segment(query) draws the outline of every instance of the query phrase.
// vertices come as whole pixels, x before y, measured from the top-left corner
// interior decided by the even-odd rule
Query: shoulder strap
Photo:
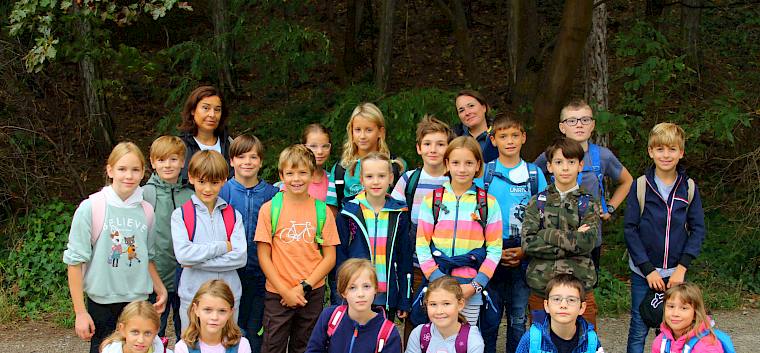
[[[442,203],[443,199],[443,195],[446,188],[440,187],[433,191],[432,207],[433,215],[433,222],[434,228],[436,224],[437,224]]]
[[[695,183],[693,179],[689,178],[687,180],[687,198],[689,205],[690,205],[693,200],[695,193]]]
[[[663,335],[663,337],[661,341],[660,347],[659,349],[660,353],[670,353],[671,342],[668,338]]]
[[[237,353],[239,348],[239,344],[237,344],[232,346],[231,346],[225,349],[225,353]]]
[[[337,306],[331,315],[328,322],[327,335],[328,337],[332,337],[337,328],[342,320],[342,319],[347,311],[347,305],[341,305]]]
[[[600,148],[597,144],[589,143],[589,153],[592,164],[591,168],[591,172],[595,174],[599,186],[600,194],[600,201],[603,213],[607,213],[608,211],[605,192],[604,183],[604,177],[601,166],[600,152]]]
[[[485,190],[488,191],[491,183],[493,181],[494,175],[496,168],[496,159],[485,164],[483,177],[484,187]]]
[[[141,200],[141,205],[146,218],[148,234],[149,236],[151,232],[154,225],[154,207],[148,202],[144,200],[142,202]]]
[[[534,324],[529,328],[530,346],[530,353],[537,352],[541,353],[541,348],[542,334],[540,328]]]
[[[469,336],[470,329],[470,325],[466,323],[462,324],[455,340],[455,349],[456,353],[467,353],[468,340]]]
[[[376,346],[375,353],[380,353],[386,345],[395,326],[390,320],[385,319],[378,334]]]
[[[431,323],[427,323],[422,326],[422,328],[420,331],[420,345],[421,353],[426,353],[430,343],[431,339]]]
[[[414,195],[416,191],[419,181],[421,173],[421,168],[417,168],[410,175],[405,188],[405,196],[408,208],[411,212],[412,205],[414,200]]]
[[[278,191],[271,200],[270,210],[271,222],[271,227],[272,237],[274,237],[276,230],[280,214],[282,209],[283,203],[283,193]]]
[[[317,244],[322,245],[323,243],[322,231],[326,220],[326,209],[327,211],[326,203],[318,199],[315,199],[315,204],[317,224],[315,240]]]
[[[545,190],[538,193],[536,202],[537,208],[539,212],[539,229],[544,229],[544,216],[545,205],[547,201],[548,196],[548,192]]]
[[[595,331],[589,329],[588,331],[587,329],[587,348],[586,352],[589,353],[595,353],[598,345],[598,337]]]
[[[476,187],[477,211],[478,209],[480,219],[479,222],[483,230],[484,236],[488,222],[488,205],[487,194],[486,190]]]
[[[392,173],[394,178],[393,181],[394,182],[398,181],[400,176],[403,171],[399,164],[403,163],[398,157],[394,155],[390,155],[389,157],[391,160]]]
[[[107,205],[105,193],[102,190],[89,196],[91,203],[91,244],[94,245],[97,241],[102,233],[105,221],[105,213]]]
[[[148,202],[152,206],[155,208],[157,200],[156,189],[155,185],[149,184],[145,184],[147,185],[142,186],[143,192],[143,200]]]
[[[337,205],[338,209],[342,207],[342,201],[344,197],[345,187],[345,173],[346,171],[339,162],[335,164],[333,177],[336,190]]]
[[[227,241],[230,241],[234,228],[236,221],[236,214],[234,208],[229,203],[225,208],[221,210],[221,212],[226,231]]]
[[[530,191],[530,195],[536,195],[538,192],[539,188],[538,169],[534,164],[526,162],[528,169],[529,179]]]
[[[693,349],[697,344],[700,340],[709,334],[709,330],[705,330],[700,332],[696,335],[689,339],[689,341],[685,344],[683,348],[682,353],[691,353]]]
[[[189,240],[192,242],[195,234],[196,226],[195,222],[196,220],[196,212],[195,207],[191,199],[182,204],[181,208],[182,212],[182,216],[188,235]]]
[[[647,184],[645,175],[640,175],[636,180],[636,191],[637,199],[639,204],[640,212],[640,217],[643,215],[645,202],[645,197]]]

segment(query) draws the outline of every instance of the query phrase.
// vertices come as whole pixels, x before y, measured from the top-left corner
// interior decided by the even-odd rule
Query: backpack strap
[[[102,190],[93,194],[88,197],[91,202],[91,245],[95,245],[103,230],[105,221],[105,213],[107,205],[105,193]]]
[[[479,214],[480,219],[479,222],[483,230],[485,236],[486,229],[488,222],[488,205],[487,194],[486,190],[476,187],[476,195],[477,203],[476,208]]]
[[[548,193],[545,189],[544,191],[539,192],[537,195],[537,200],[536,202],[537,208],[539,212],[539,229],[544,229],[544,220],[545,216],[544,212],[545,208],[545,205],[547,201]]]
[[[534,164],[526,162],[528,170],[529,178],[530,192],[530,196],[538,194],[539,189],[538,168]]]
[[[645,197],[647,185],[646,176],[641,174],[636,180],[636,194],[640,209],[640,217],[643,215],[645,202]]]
[[[541,353],[542,334],[541,330],[536,324],[532,324],[529,330],[529,336],[530,348],[529,352],[536,352]]]
[[[336,307],[332,313],[328,322],[327,334],[328,338],[332,337],[347,311],[347,305],[341,305]]]
[[[491,161],[485,164],[483,178],[484,188],[487,192],[493,180],[495,171],[496,169],[496,160]]]
[[[463,323],[461,326],[459,331],[455,340],[455,353],[467,353],[468,339],[471,326],[467,323]]]
[[[322,231],[326,220],[326,216],[327,208],[326,203],[318,199],[315,199],[315,204],[317,224],[316,231],[315,242],[321,246],[323,243]]]
[[[283,203],[283,192],[281,191],[276,193],[271,200],[270,210],[271,222],[271,227],[272,237],[274,237],[276,230],[280,214],[282,209]]]
[[[399,159],[398,160],[398,156],[392,154],[388,156],[391,161],[392,173],[394,178],[393,181],[394,182],[398,181],[400,176],[403,171],[400,167],[399,163],[400,164],[404,163]]]
[[[414,195],[416,191],[419,181],[421,174],[422,168],[417,168],[412,172],[407,181],[405,189],[405,196],[408,208],[409,208],[410,212],[414,201]]]
[[[660,353],[670,353],[672,342],[672,341],[663,335],[663,337],[661,341],[660,347],[659,349]]]
[[[334,182],[336,190],[337,206],[339,208],[341,208],[345,190],[345,173],[346,171],[339,162],[335,164],[333,175]]]
[[[588,331],[587,329],[587,348],[586,352],[589,353],[595,353],[598,345],[598,337],[595,331],[589,329]]]
[[[227,241],[230,241],[234,228],[236,221],[236,214],[234,208],[229,203],[225,208],[221,210],[221,212],[226,231]]]
[[[589,143],[589,154],[592,164],[590,167],[590,171],[596,176],[599,187],[600,193],[600,200],[603,213],[608,213],[604,184],[604,176],[601,167],[600,148],[597,144]],[[578,175],[581,177],[581,174]]]
[[[239,348],[239,344],[236,344],[236,345],[228,347],[225,349],[225,353],[237,353]]]
[[[395,326],[390,320],[385,319],[382,325],[377,337],[377,341],[375,351],[375,353],[380,353],[386,345]]]
[[[191,242],[193,241],[196,229],[196,212],[195,207],[191,199],[181,205],[183,222],[184,222],[188,235],[188,237]]]
[[[689,178],[687,180],[687,199],[689,206],[693,200],[695,193],[695,183],[693,179]]]
[[[433,191],[432,207],[433,215],[433,222],[434,228],[437,223],[443,200],[443,195],[445,191],[445,187],[440,187]]]
[[[682,353],[691,353],[693,349],[697,344],[700,340],[709,334],[709,330],[705,330],[700,332],[696,335],[689,339],[689,341],[685,344],[683,348]]]
[[[432,336],[431,331],[431,323],[427,322],[429,323],[423,324],[423,325],[420,331],[420,345],[421,353],[426,353],[431,341]]]

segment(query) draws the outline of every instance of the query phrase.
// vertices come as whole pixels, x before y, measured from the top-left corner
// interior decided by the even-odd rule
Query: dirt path
[[[0,326],[0,350],[4,353],[46,353],[50,352],[65,353],[83,353],[88,351],[89,345],[76,337],[71,329],[62,329],[49,322],[37,321],[10,325]],[[737,352],[743,353],[755,352],[760,345],[760,310],[756,309],[744,310],[718,312],[713,316],[720,328],[730,334],[735,345]],[[618,318],[600,318],[600,337],[607,353],[625,353],[629,317],[622,316]],[[503,348],[503,336],[499,346]],[[653,338],[651,333],[649,339],[650,345]]]

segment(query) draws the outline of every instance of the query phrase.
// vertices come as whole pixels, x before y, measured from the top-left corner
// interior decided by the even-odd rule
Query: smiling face
[[[112,165],[107,165],[106,169],[108,177],[112,179],[111,187],[122,200],[129,198],[138,186],[144,175],[144,167],[140,158],[133,153],[127,153]]]
[[[435,167],[439,166],[443,163],[443,159],[448,143],[448,135],[442,132],[433,132],[425,135],[417,146],[416,145],[417,152],[421,157],[425,165],[431,167]]]
[[[220,336],[228,320],[232,318],[233,312],[231,305],[222,298],[207,294],[203,294],[199,299],[197,303],[193,303],[192,309],[199,320],[200,333],[200,337],[209,336],[213,337]]]
[[[666,302],[664,309],[664,321],[671,330],[676,338],[680,337],[689,331],[693,326],[695,319],[695,311],[692,305],[684,302],[678,295],[670,297]]]
[[[588,141],[595,127],[595,122],[593,119],[593,110],[587,106],[576,109],[569,107],[564,108],[559,125],[560,131],[567,137],[580,143]],[[584,125],[581,120],[585,120],[582,118],[592,118],[588,124]],[[568,119],[575,119],[576,124],[572,126],[567,122]]]
[[[578,174],[583,170],[583,162],[576,159],[569,159],[564,156],[561,149],[558,149],[553,155],[552,160],[547,162],[547,168],[549,172],[553,174],[555,180],[555,184],[560,191],[565,191],[575,186]]]
[[[352,126],[352,142],[356,145],[358,154],[359,156],[363,156],[373,151],[377,151],[379,148],[379,142],[381,137],[384,136],[385,132],[384,128],[379,126],[368,119],[361,116],[357,116],[353,119]]]
[[[235,178],[240,178],[247,180],[257,178],[257,176],[262,164],[261,158],[254,149],[234,157],[229,162],[234,169],[235,173]]]
[[[177,183],[180,172],[184,164],[184,156],[180,156],[177,154],[172,154],[167,156],[153,159],[151,157],[151,165],[159,177],[163,180],[172,184]]]
[[[581,301],[580,294],[577,288],[561,284],[553,287],[543,304],[546,311],[550,316],[553,323],[564,324],[573,324],[578,316],[582,315],[585,311],[586,303]]]
[[[368,195],[377,198],[384,198],[389,188],[393,181],[393,174],[389,162],[384,160],[372,159],[370,160],[362,161],[360,181]]]
[[[485,130],[487,126],[486,118],[487,106],[481,103],[474,97],[466,95],[462,95],[457,97],[455,102],[458,116],[459,116],[461,122],[471,130]]]
[[[496,130],[490,138],[491,142],[498,150],[500,155],[508,158],[517,156],[519,157],[522,145],[526,142],[526,133],[517,128],[511,127],[509,128]]]
[[[452,185],[470,185],[481,169],[481,164],[470,150],[466,148],[455,148],[450,153],[446,162],[447,167],[450,174],[451,182]]]
[[[199,132],[213,133],[219,125],[219,123],[222,117],[222,104],[219,96],[210,96],[200,100],[193,111],[193,118]]]
[[[443,289],[436,289],[431,292],[427,293],[426,300],[426,307],[429,319],[439,328],[439,330],[452,327],[457,324],[459,312],[464,308],[464,299],[458,300],[457,299],[455,294]]]
[[[312,181],[312,172],[308,167],[299,165],[292,165],[284,168],[280,174],[280,178],[285,186],[286,191],[296,196],[300,196],[308,194],[308,187]]]
[[[137,316],[135,316],[128,320],[125,324],[121,323],[117,324],[117,329],[125,339],[125,343],[122,347],[122,353],[141,353],[148,352],[151,347],[159,329],[153,321]]]
[[[195,195],[205,204],[209,207],[209,211],[211,211],[211,205],[215,205],[218,195],[225,182],[226,181],[220,180],[207,180],[202,178],[198,178],[190,174],[189,177],[189,182],[194,186],[195,190]]]
[[[678,145],[671,145],[669,146],[654,146],[648,148],[648,154],[653,161],[657,169],[663,172],[671,172],[675,170],[679,162],[684,157],[684,152]]]
[[[367,312],[372,310],[372,304],[377,291],[377,289],[372,279],[372,273],[368,270],[364,270],[354,275],[345,290],[341,295],[345,298],[349,307],[357,312]]]
[[[331,148],[329,137],[327,134],[320,132],[310,132],[306,138],[305,145],[313,152],[315,156],[316,162],[318,168],[323,168],[324,164],[329,157],[330,156]]]

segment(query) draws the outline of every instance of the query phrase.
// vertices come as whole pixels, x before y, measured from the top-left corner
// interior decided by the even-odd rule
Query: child
[[[584,167],[578,177],[578,183],[600,203],[601,208],[598,212],[601,219],[607,221],[624,200],[633,181],[632,176],[609,149],[589,142],[595,127],[595,121],[592,108],[583,100],[577,99],[570,102],[561,110],[559,128],[566,137],[581,144],[584,152],[583,159]],[[599,271],[599,262],[601,254],[602,234],[602,228],[600,224],[597,233],[597,243],[592,253],[592,257],[596,270]],[[606,198],[603,178],[607,176],[618,184],[608,202]],[[544,153],[533,162],[542,169],[545,174],[549,172],[545,167],[548,161]]]
[[[338,274],[338,291],[346,301],[346,305],[328,307],[323,310],[315,327],[311,334],[306,352],[310,353],[325,352],[337,353],[352,352],[373,352],[400,353],[402,344],[400,336],[392,321],[386,319],[385,312],[380,308],[373,310],[373,303],[378,287],[378,279],[376,275],[374,266],[369,260],[353,258],[348,260],[341,265]]]
[[[425,115],[417,125],[416,136],[416,148],[423,161],[423,167],[408,171],[398,180],[391,195],[394,199],[406,202],[411,222],[409,229],[410,244],[415,244],[420,206],[426,196],[449,180],[443,158],[447,147],[452,138],[452,133],[447,124],[431,115]],[[419,287],[424,276],[420,270],[416,253],[412,251],[413,270],[411,291]],[[411,321],[407,320],[404,329],[404,341],[407,341],[414,326]]]
[[[226,130],[227,109],[220,90],[212,86],[200,86],[191,92],[184,105],[181,114],[182,120],[178,128],[182,133],[181,138],[187,148],[181,176],[183,183],[188,183],[188,163],[196,152],[204,150],[213,150],[221,154],[228,163],[228,150],[231,139]]]
[[[270,200],[277,192],[277,188],[258,178],[258,173],[262,165],[264,150],[263,146],[259,139],[250,135],[241,135],[234,139],[230,147],[231,164],[234,169],[234,177],[227,182],[221,189],[219,196],[230,204],[243,215],[243,222],[247,244],[247,261],[246,266],[238,271],[242,287],[242,296],[240,300],[240,314],[238,318],[238,324],[242,329],[251,346],[254,353],[260,352],[262,322],[265,291],[264,287],[266,279],[259,264],[256,243],[253,241],[259,212],[261,205]]]
[[[309,335],[313,328],[324,303],[324,278],[335,264],[335,247],[339,242],[333,213],[327,211],[324,203],[311,197],[308,193],[308,186],[316,169],[315,156],[305,145],[293,145],[280,152],[278,166],[280,177],[286,189],[260,208],[255,240],[258,244],[258,254],[261,267],[266,277],[266,291],[264,313],[265,330],[261,352],[268,353],[285,352],[286,348],[291,352],[305,352]]]
[[[181,327],[179,308],[180,302],[175,283],[175,276],[177,265],[172,241],[171,228],[171,213],[178,207],[190,199],[193,192],[189,187],[180,183],[179,177],[184,161],[186,150],[184,143],[176,136],[161,136],[152,143],[150,150],[150,161],[154,172],[143,188],[143,199],[153,206],[155,213],[155,222],[151,235],[155,243],[155,260],[157,271],[168,292],[167,307],[161,315],[161,321],[158,336],[164,337],[171,308],[176,338],[180,339],[180,332],[177,328]]]
[[[701,199],[695,184],[678,164],[684,154],[685,140],[685,133],[679,126],[671,123],[659,123],[650,132],[648,143],[648,152],[654,163],[654,168],[650,167],[644,176],[639,177],[629,192],[625,214],[625,238],[630,256],[629,265],[631,272],[631,317],[628,340],[628,353],[643,353],[648,329],[640,315],[639,308],[649,290],[661,292],[684,281],[685,275],[692,260],[699,255],[706,232]]]
[[[385,140],[386,136],[385,123],[382,113],[378,107],[371,103],[362,103],[355,108],[346,127],[347,135],[343,148],[341,160],[334,165],[330,173],[330,182],[334,184],[334,190],[328,189],[327,204],[338,208],[342,207],[344,197],[348,197],[358,194],[362,189],[360,181],[361,159],[371,152],[379,152],[387,155],[392,159],[396,159],[390,152]],[[394,180],[398,179],[400,172],[395,165],[393,170]],[[347,175],[345,169],[349,168]],[[335,197],[331,196],[335,191]]]
[[[483,164],[480,148],[475,139],[468,137],[458,137],[448,145],[444,158],[451,180],[425,198],[421,206],[416,243],[416,250],[422,271],[428,280],[432,281],[445,275],[451,275],[459,280],[466,303],[463,310],[468,322],[474,326],[478,321],[483,300],[481,293],[488,283],[501,257],[502,241],[502,222],[500,208],[494,197],[474,185],[473,179],[481,175]]]
[[[497,150],[489,139],[491,128],[489,125],[488,115],[490,108],[483,95],[476,91],[472,90],[463,90],[458,92],[455,101],[456,110],[461,122],[454,127],[454,133],[458,136],[470,136],[476,139],[480,146],[484,158],[484,162],[487,163],[497,158],[499,154]]]
[[[506,353],[514,353],[518,343],[525,331],[526,315],[525,310],[531,290],[526,284],[524,254],[522,250],[520,234],[526,206],[531,197],[546,188],[546,181],[544,175],[540,173],[538,167],[521,159],[520,153],[522,145],[526,142],[526,132],[522,123],[505,114],[499,114],[492,125],[490,141],[497,148],[499,155],[497,159],[486,164],[484,176],[476,180],[476,184],[496,199],[502,212],[503,229],[502,236],[503,241],[500,264],[497,268],[491,281],[498,301],[496,306],[499,320],[506,310],[508,322],[506,346]],[[497,329],[491,332],[484,329],[483,334],[486,345],[486,352],[492,353],[496,351]]]
[[[324,164],[330,156],[331,149],[330,136],[329,130],[321,124],[317,123],[311,123],[303,131],[301,142],[314,153],[317,167],[312,177],[312,181],[309,187],[309,194],[314,198],[325,202],[328,197],[335,197],[335,186],[330,179],[330,173],[324,169]],[[278,186],[281,191],[285,190],[284,184],[279,182],[274,185]]]
[[[128,303],[135,300],[146,300],[152,292],[157,293],[156,310],[162,312],[168,295],[157,272],[153,258],[152,240],[148,235],[153,222],[153,208],[143,200],[142,189],[138,186],[144,175],[145,161],[143,154],[133,142],[122,142],[115,146],[107,160],[106,171],[111,183],[81,203],[73,216],[67,247],[63,255],[63,260],[68,266],[68,282],[74,311],[76,315],[75,330],[78,336],[84,340],[90,340],[90,352],[95,353],[105,337],[114,331],[119,314]],[[85,302],[84,292],[88,296]]]
[[[531,257],[527,270],[527,284],[533,290],[527,302],[530,309],[542,312],[547,293],[545,289],[550,279],[560,273],[572,274],[583,282],[587,307],[583,314],[584,318],[596,326],[596,305],[592,289],[596,285],[597,275],[591,257],[591,253],[595,246],[599,218],[597,214],[599,207],[597,202],[578,184],[576,178],[583,168],[584,151],[579,143],[570,139],[561,139],[548,147],[545,153],[548,159],[547,167],[554,177],[554,183],[549,185],[546,190],[532,197],[526,209],[521,233],[523,251]]]
[[[192,299],[191,304],[187,313],[189,320],[189,325],[183,333],[182,338],[175,346],[175,353],[222,353],[226,352],[251,353],[250,345],[235,322],[233,311],[236,304],[233,293],[225,280],[213,279],[202,284]]]
[[[190,183],[195,186],[195,193],[190,200],[174,211],[171,218],[172,236],[176,258],[181,267],[181,276],[178,280],[178,294],[180,298],[180,310],[182,331],[189,325],[188,309],[200,285],[211,279],[222,279],[231,287],[235,297],[234,320],[238,315],[238,303],[242,293],[241,283],[236,270],[246,265],[246,242],[242,215],[218,195],[228,175],[228,166],[221,154],[215,151],[200,151],[193,156],[189,164],[188,171]]]
[[[345,202],[340,214],[336,220],[341,244],[337,250],[336,268],[340,265],[349,258],[358,258],[369,259],[374,267],[378,278],[377,294],[374,299],[374,305],[383,306],[390,317],[397,316],[403,320],[410,310],[412,258],[414,248],[407,232],[409,228],[409,220],[405,203],[393,199],[386,193],[392,182],[392,162],[386,155],[376,152],[371,152],[362,159],[363,165],[361,172],[361,180],[364,190]]]
[[[100,351],[103,353],[160,353],[165,351],[164,346],[157,333],[161,324],[159,316],[152,304],[146,301],[134,301],[125,306],[122,312],[119,316],[115,331],[101,343]]]
[[[477,327],[471,326],[461,312],[464,308],[466,299],[461,286],[457,280],[448,276],[443,276],[431,282],[425,294],[424,303],[430,323],[419,325],[411,333],[405,353],[424,353],[428,352],[455,353],[484,353],[484,343]]]
[[[679,283],[672,286],[665,292],[665,303],[663,321],[660,327],[661,332],[655,339],[652,345],[652,353],[722,353],[726,351],[733,351],[733,345],[728,335],[712,327],[712,320],[707,314],[701,291],[698,286],[692,283]]]
[[[530,353],[553,352],[559,353],[590,352],[604,353],[604,352],[593,326],[581,317],[586,309],[584,283],[570,274],[559,274],[548,282],[546,288],[547,298],[543,302],[544,309],[549,315],[540,321],[534,321],[529,330],[522,337],[517,348],[518,353]]]

